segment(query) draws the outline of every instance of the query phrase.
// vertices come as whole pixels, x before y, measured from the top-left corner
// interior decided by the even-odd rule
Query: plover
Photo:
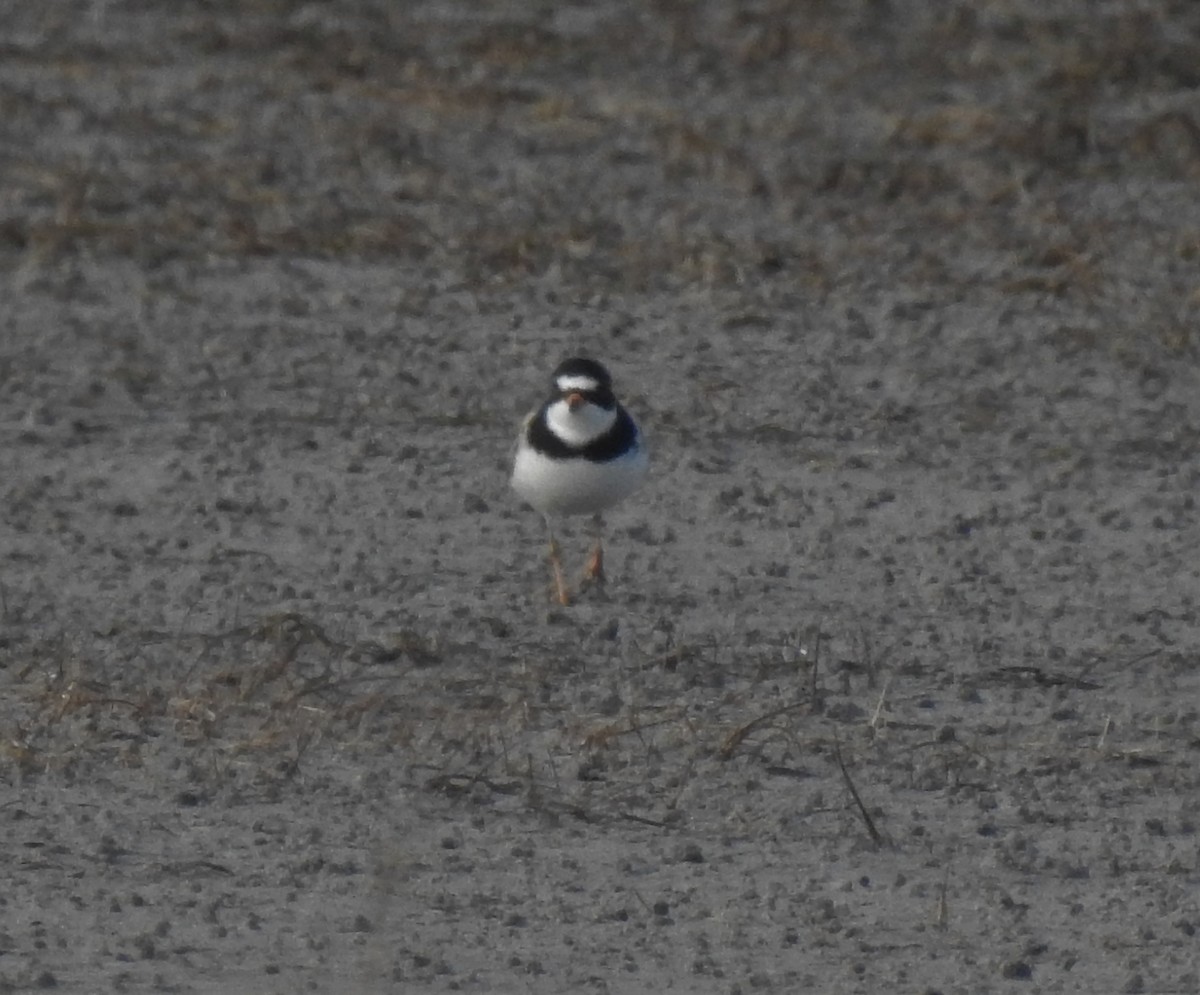
[[[594,514],[597,538],[585,574],[585,581],[603,582],[602,512],[629,496],[642,483],[648,462],[638,426],[613,393],[611,375],[601,363],[587,358],[569,358],[554,371],[551,396],[526,419],[518,442],[511,482],[516,493],[545,517],[550,538],[549,555],[557,599],[562,605],[570,604],[570,594],[564,575],[551,521],[561,515]]]

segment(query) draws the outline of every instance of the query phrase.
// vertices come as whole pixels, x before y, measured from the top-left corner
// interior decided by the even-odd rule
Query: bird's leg
[[[571,602],[570,593],[566,581],[561,561],[559,545],[547,520],[547,528],[549,539],[548,556],[553,577],[556,601],[563,606],[569,606]]]
[[[594,547],[589,557],[585,571],[584,582],[602,585],[605,580],[602,540],[603,520],[598,513],[593,520],[596,539]]]

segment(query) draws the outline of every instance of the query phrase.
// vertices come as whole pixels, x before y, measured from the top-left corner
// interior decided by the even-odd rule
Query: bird
[[[526,417],[518,440],[510,484],[518,496],[544,516],[549,536],[549,556],[556,598],[564,607],[572,602],[553,529],[553,520],[561,516],[593,514],[597,538],[585,571],[584,583],[604,583],[602,513],[631,495],[643,482],[649,462],[641,431],[632,416],[615,398],[611,374],[600,362],[589,358],[573,357],[562,361],[553,372],[551,394],[538,408]]]

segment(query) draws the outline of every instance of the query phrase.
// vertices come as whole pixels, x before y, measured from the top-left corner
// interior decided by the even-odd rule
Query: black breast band
[[[633,420],[623,407],[617,406],[617,418],[612,427],[603,435],[582,447],[572,446],[553,433],[548,426],[546,415],[551,402],[547,402],[531,421],[527,430],[527,441],[540,453],[554,459],[583,458],[593,462],[608,462],[625,454],[637,440],[638,430]]]

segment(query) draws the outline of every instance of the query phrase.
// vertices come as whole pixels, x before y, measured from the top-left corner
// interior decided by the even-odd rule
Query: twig
[[[948,883],[950,868],[947,862],[939,889],[934,920],[935,928],[942,930],[946,929],[948,922]]]
[[[637,815],[633,813],[621,811],[617,813],[618,817],[631,822],[656,828],[665,828],[667,824],[665,821],[657,820]]]
[[[807,700],[788,704],[762,714],[730,732],[725,739],[718,751],[718,756],[723,760],[728,760],[750,733],[760,726],[779,716],[798,709],[807,705]]]
[[[818,692],[818,677],[820,658],[822,632],[819,624],[815,636],[813,659],[809,677],[809,684],[810,700],[815,703],[819,700],[817,696]]]
[[[852,797],[872,840],[876,846],[883,846],[891,842],[879,830],[865,806],[857,789],[852,780],[842,755],[839,739],[835,729],[834,736],[834,755],[845,783]]]
[[[869,726],[872,730],[876,730],[880,721],[885,704],[887,694],[890,688],[891,680],[890,675],[881,691],[870,721]]]

